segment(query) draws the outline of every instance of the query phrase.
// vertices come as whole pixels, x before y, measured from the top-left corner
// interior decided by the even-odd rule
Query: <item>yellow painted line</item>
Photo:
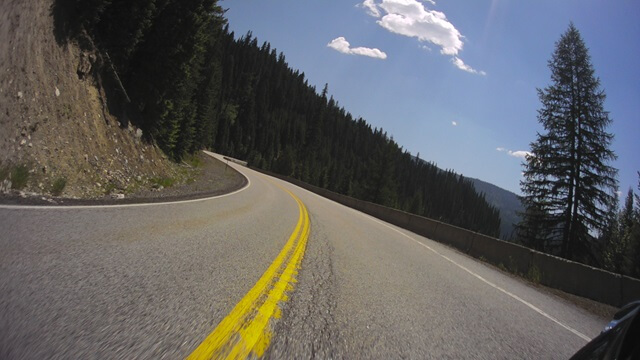
[[[293,197],[299,208],[299,219],[290,237],[280,253],[254,286],[240,301],[234,308],[217,326],[213,331],[193,352],[187,359],[244,359],[250,357],[261,357],[269,346],[272,334],[269,324],[271,319],[280,317],[279,303],[287,300],[287,293],[292,290],[304,253],[310,229],[310,221],[306,207],[299,198],[289,191],[278,185]]]

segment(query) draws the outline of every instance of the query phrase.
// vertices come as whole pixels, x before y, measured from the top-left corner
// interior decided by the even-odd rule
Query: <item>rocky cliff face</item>
[[[8,0],[0,2],[0,98],[0,181],[5,189],[18,187],[27,192],[46,194],[57,193],[56,184],[64,184],[61,195],[69,197],[99,197],[113,193],[122,193],[151,185],[151,179],[176,176],[178,171],[156,147],[143,141],[141,130],[130,125],[123,128],[117,118],[110,113],[100,76],[101,56],[93,50],[81,50],[77,44],[61,42],[54,33],[53,0]],[[13,173],[15,182],[9,185]]]

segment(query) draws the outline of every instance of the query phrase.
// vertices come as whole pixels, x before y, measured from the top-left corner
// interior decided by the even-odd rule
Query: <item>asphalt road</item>
[[[85,359],[123,358],[178,359],[187,357],[257,282],[287,242],[299,218],[298,204],[281,186],[300,198],[308,210],[312,225],[300,272],[287,302],[281,303],[282,316],[271,322],[273,336],[265,358],[379,358],[566,359],[600,332],[608,321],[438,243],[397,228],[279,180],[270,178],[234,164],[250,181],[249,186],[233,194],[206,200],[149,206],[52,208],[0,208],[0,359],[80,358]]]

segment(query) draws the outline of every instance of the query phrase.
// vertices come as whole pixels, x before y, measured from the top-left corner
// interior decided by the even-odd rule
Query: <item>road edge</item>
[[[238,184],[226,189],[172,196],[152,198],[100,199],[81,199],[59,198],[60,203],[52,204],[44,201],[41,203],[33,199],[25,198],[13,199],[26,202],[13,204],[0,203],[0,209],[28,209],[65,208],[69,209],[76,208],[96,208],[103,207],[107,208],[161,205],[177,204],[204,201],[231,195],[244,190],[249,187],[251,183],[247,176],[233,166],[228,167],[237,173],[241,176],[242,181]],[[223,162],[222,155],[217,154],[207,151],[202,151],[207,155],[218,161]]]

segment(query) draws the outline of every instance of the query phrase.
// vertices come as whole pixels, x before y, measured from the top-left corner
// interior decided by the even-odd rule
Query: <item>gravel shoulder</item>
[[[180,167],[184,176],[178,184],[166,187],[160,186],[144,186],[129,194],[124,195],[124,198],[120,198],[116,195],[106,195],[100,198],[87,199],[56,197],[40,194],[14,191],[8,194],[0,194],[0,204],[11,205],[111,205],[118,204],[151,203],[186,200],[202,198],[230,193],[243,187],[247,184],[247,179],[237,171],[223,162],[205,154],[201,153],[196,156],[197,166],[184,163],[175,165]]]

